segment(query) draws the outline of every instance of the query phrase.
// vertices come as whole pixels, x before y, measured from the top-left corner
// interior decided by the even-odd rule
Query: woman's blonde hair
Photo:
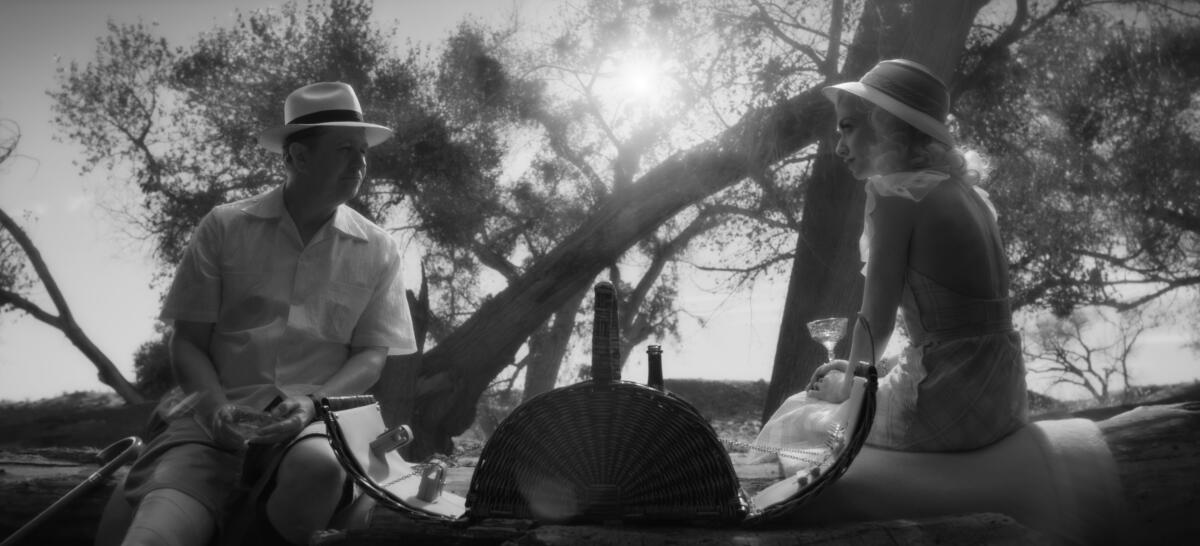
[[[880,107],[849,93],[843,93],[844,100],[855,101],[865,114],[874,135],[874,149],[873,165],[878,173],[886,173],[927,169],[941,171],[975,186],[987,177],[988,163],[986,157],[976,151],[946,144],[921,131]]]

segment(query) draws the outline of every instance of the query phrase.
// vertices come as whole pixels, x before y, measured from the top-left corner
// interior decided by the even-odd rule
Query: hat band
[[[354,110],[324,110],[304,115],[288,121],[287,125],[298,124],[316,124],[334,122],[362,122],[363,118],[362,113]]]
[[[908,86],[901,82],[879,73],[879,71],[872,71],[863,76],[860,81],[864,85],[868,85],[900,102],[941,122],[945,120],[949,109],[947,102],[937,95],[945,96],[945,91],[936,92],[928,87],[920,88],[913,86]]]

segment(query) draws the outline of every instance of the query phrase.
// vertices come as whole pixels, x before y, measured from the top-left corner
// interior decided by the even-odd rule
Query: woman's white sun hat
[[[362,110],[354,90],[350,85],[340,82],[321,82],[308,85],[294,91],[286,98],[284,106],[284,125],[267,129],[260,134],[258,140],[260,146],[275,153],[282,153],[282,145],[288,135],[309,128],[321,126],[348,127],[360,127],[364,129],[368,146],[373,147],[389,139],[394,134],[391,129],[379,125],[363,122]]]
[[[836,104],[838,92],[848,92],[874,104],[948,146],[954,146],[954,140],[945,122],[949,112],[950,100],[946,85],[923,65],[906,59],[893,59],[880,62],[856,82],[847,82],[823,88],[822,93]]]

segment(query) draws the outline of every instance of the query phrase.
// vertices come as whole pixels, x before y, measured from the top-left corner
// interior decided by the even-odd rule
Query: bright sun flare
[[[611,70],[607,71],[608,77],[599,91],[606,100],[623,105],[637,104],[643,107],[652,108],[662,103],[671,93],[670,79],[666,75],[666,71],[661,60],[647,54],[643,51],[629,51],[624,56],[612,60]]]
[[[640,58],[630,59],[619,68],[617,76],[624,90],[632,97],[645,98],[653,94],[655,85],[661,76],[659,67],[648,59]]]

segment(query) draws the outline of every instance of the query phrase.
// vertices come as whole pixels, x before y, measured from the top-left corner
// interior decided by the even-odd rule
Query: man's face
[[[332,127],[308,144],[308,160],[303,173],[308,180],[308,190],[340,204],[350,200],[356,195],[366,174],[368,146],[363,129],[350,127]]]
[[[867,112],[861,101],[848,98],[844,95],[838,100],[835,107],[839,139],[835,150],[836,154],[844,160],[851,173],[856,179],[863,180],[875,174],[874,161],[875,134],[868,118]]]

